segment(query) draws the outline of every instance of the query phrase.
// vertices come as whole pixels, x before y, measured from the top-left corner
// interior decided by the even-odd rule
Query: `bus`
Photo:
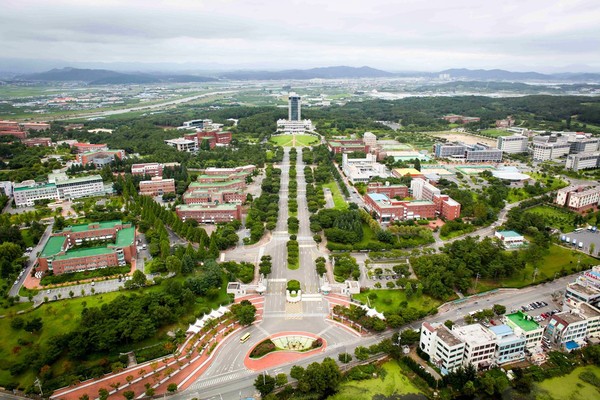
[[[250,337],[250,333],[245,333],[240,339],[240,343],[245,343]]]

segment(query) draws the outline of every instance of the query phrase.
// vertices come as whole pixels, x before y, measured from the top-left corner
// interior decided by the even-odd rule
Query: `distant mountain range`
[[[120,72],[103,69],[82,69],[68,67],[45,72],[19,75],[14,79],[30,81],[79,81],[94,85],[111,84],[143,84],[176,82],[180,83],[189,82],[207,82],[219,80],[295,80],[318,79],[372,78],[414,77],[435,78],[442,74],[448,74],[450,78],[474,81],[506,81],[519,82],[528,81],[573,82],[600,82],[600,73],[569,73],[543,74],[535,72],[515,72],[498,69],[487,70],[477,69],[449,69],[435,73],[427,72],[389,72],[365,66],[361,67],[335,66],[307,69],[297,69],[277,71],[257,71],[247,70],[217,73],[212,77],[200,76],[189,74],[147,73]]]
[[[68,67],[59,69],[53,69],[46,72],[21,75],[14,78],[18,80],[37,81],[74,81],[85,82],[92,85],[117,84],[142,84],[157,83],[180,82],[203,82],[216,81],[215,78],[196,76],[192,75],[133,73],[123,73],[109,70],[99,69],[82,69]]]
[[[359,68],[344,66],[334,66],[332,67],[325,67],[308,69],[302,70],[298,69],[278,71],[238,71],[225,73],[221,75],[222,78],[232,80],[291,80],[314,79],[362,78],[393,77],[397,74],[364,66]]]

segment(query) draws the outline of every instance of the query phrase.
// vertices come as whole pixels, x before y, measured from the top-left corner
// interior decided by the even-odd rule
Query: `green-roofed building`
[[[544,328],[537,323],[534,318],[518,310],[517,312],[505,315],[505,324],[513,329],[514,333],[525,340],[527,348],[533,348],[541,344]]]
[[[39,256],[37,271],[51,271],[56,275],[72,272],[101,268],[111,266],[123,266],[132,261],[136,256],[136,229],[129,223],[123,223],[118,220],[75,225],[67,227],[51,236]],[[96,246],[92,244],[98,242]]]

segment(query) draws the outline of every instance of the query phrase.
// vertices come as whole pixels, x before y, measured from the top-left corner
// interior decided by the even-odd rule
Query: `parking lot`
[[[597,257],[600,253],[600,230],[593,231],[586,229],[584,229],[578,232],[573,232],[566,234],[561,234],[561,243],[566,244],[567,237],[569,240],[569,247],[575,248],[580,250],[586,253]],[[590,250],[592,243],[593,244],[592,253]],[[563,235],[566,239],[562,240]],[[575,240],[575,244],[573,244],[573,240]]]

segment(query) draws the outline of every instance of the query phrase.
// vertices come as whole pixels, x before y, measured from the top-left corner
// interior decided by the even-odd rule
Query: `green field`
[[[363,292],[352,296],[364,304],[369,304],[380,312],[397,312],[401,307],[401,303],[407,301],[408,303],[408,307],[412,307],[418,310],[428,311],[437,307],[441,304],[441,301],[437,300],[425,295],[419,297],[415,295],[414,297],[409,300],[406,299],[405,291],[401,289],[384,289],[380,290],[374,290],[367,292]],[[367,295],[370,293],[375,293],[378,298],[367,301]]]
[[[591,372],[600,378],[600,367],[596,366],[586,366],[577,368],[569,374],[561,377],[551,378],[535,384],[535,398],[543,400],[560,400],[583,399],[596,399],[600,397],[599,389],[588,383],[580,379],[579,376],[582,372]]]
[[[394,395],[423,394],[410,380],[402,371],[395,361],[391,361],[382,365],[383,370],[378,378],[358,381],[352,381],[341,384],[339,392],[328,399],[332,400],[369,400],[373,399],[375,395],[381,394],[388,397]]]
[[[278,136],[274,136],[270,138],[270,141],[276,145],[286,147],[305,147],[319,142],[318,137],[311,135],[280,135]]]
[[[485,136],[495,137],[504,136],[508,136],[512,135],[511,133],[505,130],[499,129],[487,129],[480,131],[481,132],[479,133]]]
[[[524,270],[518,272],[513,276],[498,282],[480,280],[476,292],[483,292],[498,287],[520,288],[526,286],[548,279],[553,278],[557,272],[559,277],[563,268],[569,273],[574,273],[573,268],[577,267],[578,261],[583,264],[594,265],[598,264],[598,260],[583,253],[558,246],[554,244],[550,246],[549,252],[538,265],[538,272],[534,282],[533,280],[534,266],[528,264]]]
[[[329,188],[333,196],[334,208],[340,210],[346,210],[348,207],[348,205],[340,191],[339,187],[335,181],[333,181],[326,184],[321,185],[325,188]]]
[[[576,215],[575,213],[561,208],[557,208],[549,206],[541,205],[542,206],[537,206],[530,209],[526,210],[527,213],[532,213],[539,214],[545,217],[547,224],[552,227],[560,230],[564,233],[571,233],[574,229],[574,218]]]

